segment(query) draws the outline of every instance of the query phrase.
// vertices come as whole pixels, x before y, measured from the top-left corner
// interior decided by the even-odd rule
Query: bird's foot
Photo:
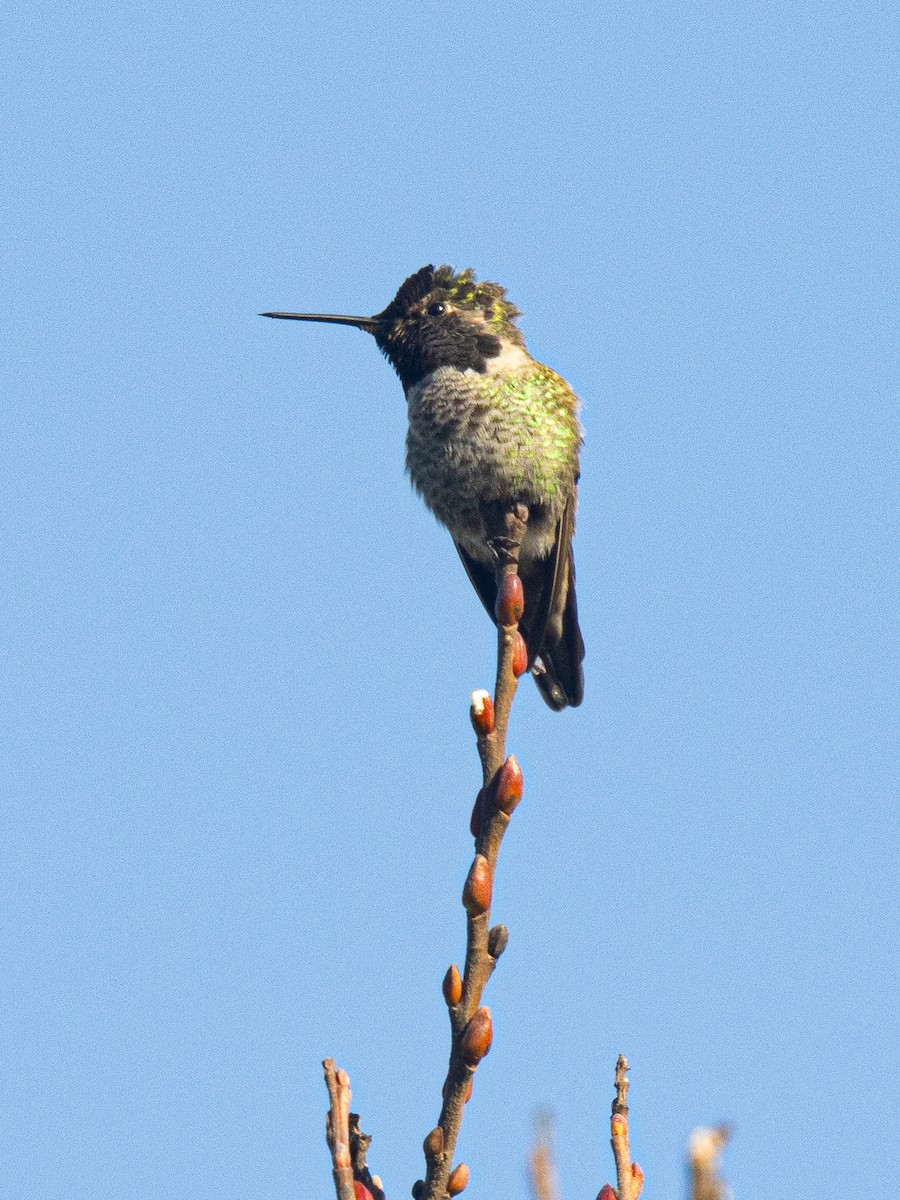
[[[530,511],[527,506],[518,502],[482,502],[480,506],[485,532],[485,541],[495,559],[498,566],[514,565],[518,563],[519,553],[526,531]]]

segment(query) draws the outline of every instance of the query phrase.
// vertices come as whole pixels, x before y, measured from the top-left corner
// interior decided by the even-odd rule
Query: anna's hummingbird
[[[494,552],[487,543],[482,513],[484,505],[517,502],[528,506],[529,516],[519,562],[526,607],[519,627],[527,644],[529,665],[547,705],[557,710],[582,703],[584,646],[578,623],[572,548],[579,473],[580,432],[577,397],[563,378],[530,357],[516,321],[520,311],[507,300],[505,289],[493,282],[477,282],[473,272],[428,265],[408,278],[385,310],[371,317],[271,312],[261,316],[351,325],[369,332],[397,372],[406,394],[409,421],[406,461],[412,482],[436,517],[448,528],[470,579],[492,618],[496,597]]]

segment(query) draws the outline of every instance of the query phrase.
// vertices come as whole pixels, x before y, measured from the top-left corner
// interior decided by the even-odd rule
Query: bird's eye
[[[430,304],[427,310],[428,314],[432,316],[441,316],[445,311],[445,305],[440,302]]]

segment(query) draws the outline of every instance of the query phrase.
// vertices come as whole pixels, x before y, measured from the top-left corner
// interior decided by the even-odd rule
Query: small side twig
[[[361,1183],[370,1194],[373,1200],[385,1200],[385,1195],[380,1177],[371,1173],[367,1163],[367,1153],[372,1141],[371,1135],[365,1134],[360,1128],[360,1115],[351,1112],[349,1121],[350,1135],[350,1145],[353,1173],[355,1183]],[[366,1196],[361,1196],[357,1187],[357,1200],[367,1200]]]
[[[715,1128],[697,1127],[690,1136],[687,1150],[691,1184],[690,1193],[691,1200],[726,1200],[730,1193],[727,1185],[720,1175],[721,1155],[730,1136],[730,1126],[722,1126]]]
[[[476,852],[462,893],[467,915],[466,953],[463,974],[452,964],[443,983],[451,1024],[451,1051],[438,1124],[425,1139],[426,1176],[413,1187],[414,1200],[439,1200],[459,1194],[469,1181],[468,1167],[462,1162],[451,1170],[465,1105],[472,1094],[474,1073],[481,1059],[489,1052],[493,1034],[491,1010],[480,1005],[483,991],[509,938],[505,926],[490,927],[491,898],[499,848],[512,813],[522,796],[522,773],[515,759],[506,755],[506,734],[518,678],[527,668],[527,651],[518,627],[525,603],[518,571],[519,554],[527,526],[528,508],[520,504],[483,506],[486,541],[494,554],[497,589],[497,673],[493,700],[486,692],[473,692],[471,714],[481,761],[483,781],[471,819]]]
[[[559,1200],[559,1189],[553,1141],[553,1119],[549,1113],[543,1113],[536,1116],[534,1142],[529,1153],[528,1164],[529,1179],[533,1200]]]
[[[597,1200],[638,1200],[644,1183],[644,1173],[637,1163],[632,1161],[630,1152],[627,1095],[630,1082],[627,1075],[629,1066],[625,1056],[620,1054],[617,1061],[615,1077],[616,1097],[612,1104],[611,1127],[611,1145],[616,1165],[617,1179],[616,1190],[606,1183],[600,1192]]]

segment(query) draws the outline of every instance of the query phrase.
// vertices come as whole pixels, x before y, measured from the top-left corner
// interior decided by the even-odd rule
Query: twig
[[[727,1125],[716,1128],[697,1127],[692,1133],[688,1142],[688,1158],[691,1181],[690,1200],[724,1200],[729,1194],[729,1189],[719,1173],[722,1153],[730,1135],[730,1129]]]
[[[553,1142],[553,1120],[551,1114],[543,1113],[535,1118],[535,1135],[528,1162],[530,1183],[533,1200],[559,1200],[559,1189]]]
[[[496,562],[498,650],[494,700],[485,692],[473,693],[471,714],[483,771],[483,784],[473,812],[472,827],[476,853],[462,895],[468,916],[465,964],[462,977],[454,964],[448,971],[443,986],[451,1023],[451,1050],[438,1125],[425,1138],[426,1177],[413,1187],[415,1200],[438,1200],[460,1193],[468,1181],[468,1168],[461,1162],[451,1171],[453,1155],[477,1065],[490,1049],[492,1037],[491,1012],[480,1004],[483,991],[508,940],[508,932],[502,924],[490,929],[490,904],[499,848],[512,813],[522,796],[522,774],[515,759],[506,755],[506,734],[518,676],[527,669],[527,652],[517,626],[523,610],[522,586],[518,576],[519,553],[529,518],[525,505],[484,505],[483,510],[486,538]]]
[[[337,1068],[334,1059],[327,1059],[322,1063],[330,1098],[330,1108],[326,1121],[326,1140],[332,1156],[334,1178],[337,1200],[355,1200],[352,1164],[350,1151],[349,1110],[351,1096],[350,1081],[346,1072]]]
[[[638,1200],[643,1186],[644,1174],[639,1165],[631,1160],[629,1141],[627,1094],[630,1082],[627,1075],[629,1065],[623,1054],[618,1056],[615,1075],[616,1097],[612,1104],[611,1127],[611,1144],[616,1165],[617,1185],[615,1190],[607,1183],[601,1190],[597,1200]]]
[[[373,1200],[385,1200],[380,1179],[370,1173],[365,1159],[372,1138],[360,1131],[358,1114],[350,1113],[351,1090],[349,1077],[345,1071],[337,1068],[334,1059],[327,1059],[322,1062],[330,1099],[330,1109],[326,1119],[326,1140],[332,1156],[334,1178],[337,1200],[366,1200],[366,1194]]]

